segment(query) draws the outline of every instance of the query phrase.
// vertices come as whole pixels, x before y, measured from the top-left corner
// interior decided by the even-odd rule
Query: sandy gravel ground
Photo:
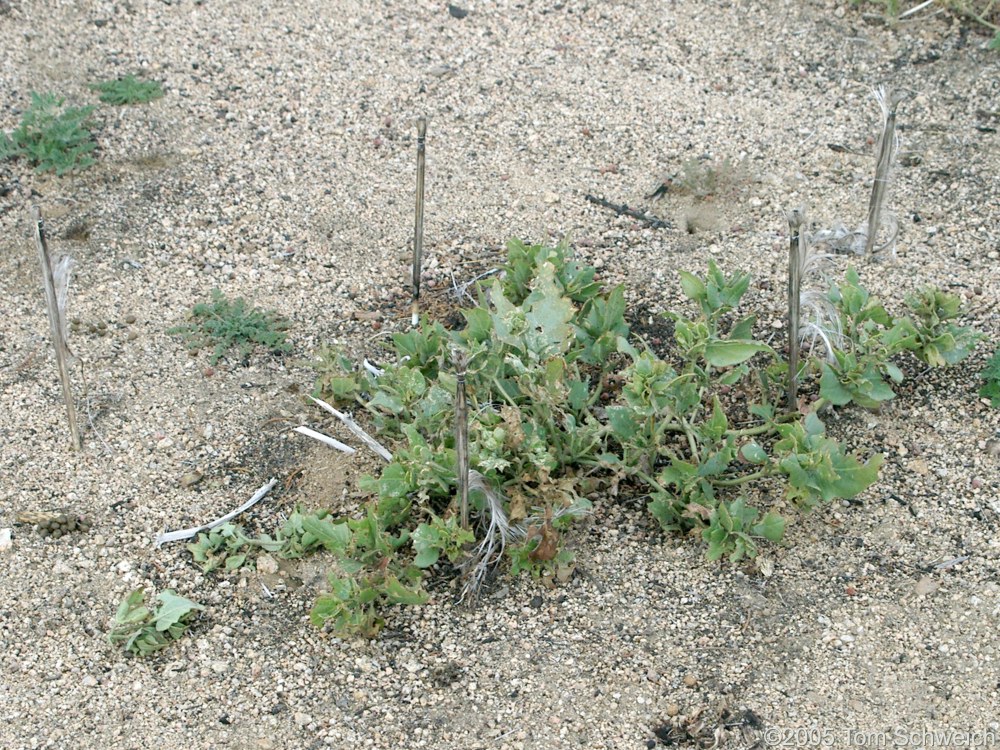
[[[0,748],[488,748],[801,747],[865,745],[943,747],[999,745],[1000,475],[996,450],[1000,413],[976,398],[976,374],[998,343],[1000,283],[1000,55],[984,50],[985,36],[927,10],[895,26],[841,2],[684,0],[465,2],[462,19],[443,2],[168,0],[49,2],[0,0],[0,129],[13,130],[32,90],[55,90],[77,105],[96,101],[86,84],[136,71],[164,82],[167,95],[150,105],[97,110],[98,166],[75,176],[36,175],[22,162],[0,162],[0,527],[13,528],[12,546],[0,555]],[[830,427],[850,445],[886,454],[881,482],[855,501],[821,510],[790,528],[786,545],[768,550],[773,574],[705,562],[700,545],[661,535],[642,507],[603,501],[573,539],[579,575],[554,591],[529,580],[508,581],[474,609],[454,608],[444,594],[429,606],[393,612],[379,641],[343,641],[311,628],[306,615],[324,568],[322,558],[289,569],[266,591],[256,571],[202,576],[180,545],[152,548],[158,531],[201,523],[236,506],[272,475],[280,484],[244,521],[271,529],[296,502],[345,508],[358,501],[356,464],[306,444],[290,427],[323,421],[300,397],[312,378],[303,363],[321,344],[340,343],[353,353],[376,351],[381,336],[406,324],[416,115],[429,115],[426,244],[432,297],[496,264],[508,237],[570,242],[612,282],[625,282],[634,307],[654,313],[678,300],[677,268],[701,272],[709,259],[755,272],[749,306],[780,326],[787,208],[804,202],[818,222],[860,220],[867,205],[876,117],[869,90],[882,82],[915,92],[900,111],[903,152],[892,202],[902,228],[897,262],[861,270],[867,283],[888,301],[931,282],[965,297],[970,321],[989,337],[974,356],[954,370],[916,375],[879,415],[847,409]],[[166,332],[215,287],[290,317],[293,355],[209,366]],[[69,313],[82,322],[72,340],[87,383],[78,387],[85,448],[70,453],[26,214],[34,201],[48,216],[53,248],[77,259]],[[115,606],[127,590],[174,588],[208,607],[186,639],[146,661],[126,658],[104,640]],[[672,194],[655,204],[643,198],[661,177],[700,157],[735,164],[733,176],[708,202]],[[64,507],[93,519],[91,531],[52,541],[13,521],[17,512]],[[654,229],[585,201],[589,193],[670,219],[674,228]],[[206,478],[191,487],[181,480],[193,470]]]

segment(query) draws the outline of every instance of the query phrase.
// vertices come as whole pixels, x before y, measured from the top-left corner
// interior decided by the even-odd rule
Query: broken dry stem
[[[326,402],[309,395],[309,397],[312,401],[339,420],[357,437],[361,440],[375,453],[388,462],[392,462],[392,454],[381,444],[367,433],[355,422],[351,416],[339,411]]]
[[[799,338],[802,260],[805,254],[806,236],[801,227],[805,222],[804,209],[800,207],[788,212],[787,216],[790,232],[788,268],[788,364],[787,409],[793,413],[797,407],[797,393],[800,346]]]
[[[411,325],[416,326],[419,320],[419,304],[423,237],[424,191],[425,161],[426,117],[420,117],[417,121],[417,170],[415,215],[413,250],[412,283],[413,287],[413,296],[411,316]]]
[[[65,336],[65,326],[63,322],[64,311],[60,309],[53,270],[48,251],[43,220],[38,206],[32,206],[31,215],[35,239],[41,265],[50,325],[57,365],[61,381],[71,439],[71,444],[74,450],[80,450],[82,445],[78,427],[69,373],[68,361],[69,351]],[[67,278],[63,283],[69,283]]]
[[[469,529],[469,514],[468,510],[469,482],[468,476],[469,468],[468,439],[468,413],[466,393],[466,358],[463,352],[456,351],[453,356],[456,369],[456,396],[455,405],[456,423],[455,427],[456,445],[457,480],[460,510],[461,525],[463,529]]]
[[[879,138],[876,170],[869,204],[867,234],[864,253],[870,259],[873,254],[882,212],[888,190],[891,168],[896,146],[895,133],[896,110],[903,97],[899,92],[879,90],[877,94],[883,117],[883,128]]]

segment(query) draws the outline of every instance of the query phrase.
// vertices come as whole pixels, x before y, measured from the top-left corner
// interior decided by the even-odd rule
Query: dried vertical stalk
[[[469,529],[469,512],[468,508],[469,488],[468,422],[468,413],[466,395],[466,375],[467,361],[465,353],[459,350],[453,350],[453,359],[456,370],[456,396],[455,403],[456,423],[455,427],[456,447],[457,480],[460,510],[460,521],[463,529]]]
[[[417,121],[417,175],[415,217],[413,248],[413,257],[412,276],[413,294],[411,314],[411,324],[415,327],[419,321],[419,306],[422,254],[423,236],[425,153],[426,118],[422,116]]]
[[[790,232],[788,274],[788,359],[789,365],[787,392],[787,409],[794,412],[797,408],[797,395],[800,340],[799,341],[800,311],[803,260],[805,253],[806,237],[802,227],[805,222],[804,208],[791,209],[787,214]]]
[[[877,235],[882,219],[882,213],[888,191],[891,168],[897,151],[898,141],[895,131],[896,110],[905,97],[903,93],[879,88],[875,93],[875,97],[880,107],[882,115],[882,131],[878,141],[876,171],[869,204],[867,231],[864,254],[870,258],[874,255]],[[887,242],[886,246],[892,245],[894,237]]]
[[[65,317],[65,308],[67,299],[69,278],[69,263],[67,259],[61,259],[56,269],[51,262],[48,251],[43,220],[38,206],[31,206],[31,216],[35,239],[41,265],[51,331],[57,364],[61,381],[73,449],[80,450],[82,445],[77,423],[76,413],[70,380],[68,362],[70,355],[67,340]],[[59,276],[58,285],[55,278],[57,271]]]

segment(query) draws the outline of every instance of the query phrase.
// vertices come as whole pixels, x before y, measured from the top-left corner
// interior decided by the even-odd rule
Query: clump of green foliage
[[[90,154],[97,148],[88,126],[95,107],[64,107],[64,100],[55,94],[31,92],[31,105],[23,114],[20,125],[8,135],[0,133],[0,159],[25,157],[35,166],[37,172],[54,171],[60,176],[74,170],[83,170],[96,162]]]
[[[820,395],[835,406],[842,406],[852,402],[871,410],[895,396],[892,385],[901,383],[905,375],[892,358],[908,350],[927,366],[936,367],[955,364],[968,356],[981,336],[970,328],[957,326],[952,322],[960,314],[960,298],[929,287],[907,298],[906,302],[913,316],[892,317],[883,305],[863,288],[855,269],[849,269],[842,285],[832,287],[830,298],[839,314],[843,338],[830,360],[821,362]]]
[[[164,94],[161,83],[154,81],[148,81],[139,79],[130,74],[122,78],[95,83],[90,85],[90,89],[100,93],[99,101],[115,105],[142,104],[161,98]]]
[[[979,375],[985,382],[979,391],[979,395],[990,400],[992,408],[1000,408],[1000,348],[993,355]]]
[[[286,353],[291,348],[285,339],[289,322],[274,312],[249,307],[242,297],[231,301],[217,289],[213,289],[211,303],[200,303],[194,306],[190,313],[191,323],[170,328],[167,333],[183,336],[189,349],[196,350],[212,346],[212,364],[218,363],[232,347],[236,347],[242,359],[247,359],[258,344],[274,354]]]
[[[252,561],[254,551],[263,550],[284,559],[298,558],[322,548],[322,536],[328,523],[329,512],[325,510],[306,512],[297,507],[278,530],[273,538],[267,534],[256,537],[249,536],[241,526],[230,522],[205,532],[199,533],[195,541],[186,545],[197,565],[206,573],[221,567],[226,570],[234,570]]]
[[[183,597],[168,589],[159,593],[156,598],[158,605],[153,612],[144,605],[145,593],[141,587],[130,593],[118,606],[114,620],[114,626],[108,635],[109,642],[113,644],[123,644],[124,649],[135,656],[145,656],[165,648],[172,642],[180,639],[189,627],[196,612],[205,609],[202,605]]]
[[[680,283],[694,310],[668,313],[675,327],[670,356],[659,356],[629,332],[623,288],[603,289],[593,269],[573,261],[566,249],[512,242],[503,275],[480,285],[477,306],[462,311],[466,326],[457,332],[425,320],[417,330],[394,334],[385,371],[354,370],[346,359],[328,352],[320,359],[317,396],[365,411],[382,439],[393,443],[393,458],[378,478],[367,478],[360,486],[373,496],[361,518],[331,520],[322,541],[341,561],[330,575],[332,592],[316,601],[313,622],[332,622],[340,631],[373,634],[381,623],[379,605],[423,601],[421,573],[445,559],[461,568],[471,536],[455,522],[454,351],[461,350],[467,363],[470,466],[503,502],[503,519],[519,530],[502,545],[514,571],[549,572],[568,559],[563,543],[566,524],[587,512],[586,496],[600,491],[644,497],[654,518],[665,530],[696,534],[705,540],[709,559],[755,557],[762,541],[779,542],[784,535],[787,509],[805,511],[833,499],[854,497],[876,481],[882,457],[853,455],[827,433],[819,412],[849,402],[872,409],[891,396],[904,371],[889,358],[908,350],[930,366],[954,363],[969,353],[975,335],[950,323],[958,312],[950,296],[928,291],[911,301],[916,317],[893,318],[862,287],[855,271],[830,293],[845,333],[833,361],[809,360],[820,386],[802,412],[785,413],[778,409],[789,366],[775,349],[754,337],[755,317],[736,313],[751,278],[739,272],[727,276],[713,262],[704,278],[682,271]],[[481,490],[470,496],[480,535],[497,516]],[[782,512],[772,505],[774,493],[753,490],[766,480],[784,485]]]

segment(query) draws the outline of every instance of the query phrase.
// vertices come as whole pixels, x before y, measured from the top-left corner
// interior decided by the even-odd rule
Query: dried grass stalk
[[[54,265],[49,255],[42,215],[38,206],[31,206],[31,217],[42,273],[54,350],[67,412],[67,420],[70,432],[72,449],[79,450],[83,447],[77,422],[76,412],[69,372],[69,364],[72,354],[68,346],[68,338],[66,320],[66,310],[72,260],[67,257],[60,258]]]
[[[312,401],[341,421],[350,431],[370,448],[375,453],[388,462],[392,462],[392,455],[387,449],[364,430],[355,422],[351,416],[336,409],[326,402],[309,395],[309,397]]]
[[[307,427],[302,426],[294,427],[294,431],[323,443],[341,452],[349,454],[353,454],[357,451],[352,447],[347,445],[331,437]]]
[[[417,121],[417,171],[415,217],[413,248],[412,280],[413,294],[411,317],[411,323],[415,328],[419,321],[419,305],[421,274],[423,235],[424,205],[425,149],[426,126],[427,122],[426,117],[421,116]]]
[[[466,396],[466,377],[467,359],[464,352],[456,349],[452,352],[456,371],[455,428],[456,448],[457,478],[461,524],[463,529],[469,529],[469,513],[468,509],[469,487],[468,420],[468,412]]]
[[[889,230],[889,237],[877,250],[875,246],[878,234],[883,222],[883,213],[890,182],[892,169],[898,149],[899,141],[895,129],[897,106],[907,97],[904,93],[880,87],[875,92],[875,98],[880,108],[882,119],[882,127],[877,146],[877,157],[875,177],[870,198],[864,254],[869,257],[873,257],[887,249],[894,253],[896,237],[898,233],[898,227],[893,216],[886,217],[885,223]]]
[[[802,230],[802,226],[805,222],[804,209],[800,207],[787,212],[790,234],[788,268],[788,350],[789,364],[787,390],[787,409],[794,412],[797,408],[797,394],[798,380],[800,305],[803,262],[805,254],[805,234]]]

